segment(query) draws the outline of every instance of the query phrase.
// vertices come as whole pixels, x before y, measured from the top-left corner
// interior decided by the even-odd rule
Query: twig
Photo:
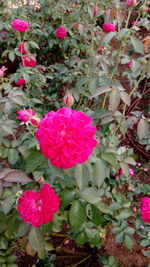
[[[75,267],[84,262],[90,257],[92,256],[90,255],[87,256],[87,257],[75,264],[67,266],[68,267]]]

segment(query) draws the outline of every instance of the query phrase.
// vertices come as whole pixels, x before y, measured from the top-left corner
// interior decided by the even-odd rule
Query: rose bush
[[[107,233],[110,229],[115,236],[115,243],[121,243],[131,251],[137,235],[145,257],[149,257],[149,200],[148,195],[149,187],[146,183],[146,174],[149,170],[149,165],[142,162],[142,167],[135,163],[139,160],[137,153],[140,144],[140,152],[145,147],[144,156],[148,154],[149,148],[149,106],[144,104],[140,107],[139,102],[148,98],[149,58],[149,23],[148,2],[143,9],[142,2],[128,1],[109,2],[105,1],[94,2],[82,1],[72,3],[68,1],[37,1],[36,5],[15,1],[0,2],[0,44],[1,63],[0,68],[0,185],[1,206],[0,215],[1,236],[9,241],[5,251],[10,246],[12,255],[15,247],[33,255],[37,252],[39,258],[44,258],[47,250],[51,246],[50,235],[66,231],[77,244],[81,246],[88,243],[93,247],[100,248],[104,243]],[[141,38],[143,31],[148,36]],[[0,253],[4,252],[1,245]],[[137,150],[132,148],[133,143]]]

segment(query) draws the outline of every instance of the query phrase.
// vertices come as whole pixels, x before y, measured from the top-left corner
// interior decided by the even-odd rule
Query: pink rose
[[[23,121],[21,122],[25,122],[25,123],[30,121],[30,117],[31,118],[35,115],[35,111],[31,110],[33,109],[28,109],[26,110],[21,110],[17,112],[18,116],[16,117],[21,120]]]
[[[93,8],[93,14],[95,17],[97,13],[97,9],[95,5]]]
[[[142,216],[143,221],[148,222],[146,223],[150,223],[150,198],[146,197],[143,197],[141,200],[141,204],[140,208]]]
[[[111,32],[115,32],[116,28],[116,26],[114,24],[110,23],[104,23],[102,27],[103,31],[108,32],[108,33]]]
[[[139,22],[136,21],[132,22],[132,25],[138,25],[138,23]]]
[[[66,29],[62,27],[59,27],[55,32],[55,34],[58,38],[63,39],[66,37],[67,33]]]
[[[134,176],[134,169],[133,168],[129,168],[129,175]]]
[[[18,81],[14,82],[15,85],[20,87],[24,85],[25,84],[25,80],[23,79],[18,79]]]
[[[130,61],[126,64],[130,67],[132,67],[133,63],[134,62]]]
[[[46,115],[41,121],[35,135],[40,145],[41,150],[44,156],[50,159],[51,164],[57,168],[61,168],[66,169],[73,167],[77,163],[81,164],[85,162],[93,152],[94,147],[96,147],[98,143],[94,136],[97,127],[91,126],[92,120],[90,116],[86,115],[82,112],[73,110],[68,107],[64,107],[57,110],[57,112],[52,111],[46,114]]]
[[[51,221],[52,221],[54,213],[58,212],[60,201],[59,197],[57,196],[53,188],[51,188],[49,184],[45,184],[40,188],[40,192],[35,192],[31,190],[29,190],[23,193],[22,198],[21,196],[18,200],[18,204],[17,209],[20,213],[21,217],[23,221],[29,223],[33,226],[38,227]]]
[[[18,51],[22,54],[27,54],[27,52],[24,47],[25,43],[23,42],[22,41],[18,47]]]
[[[22,63],[23,67],[34,67],[36,64],[36,60],[35,55],[34,57],[33,55],[34,59],[32,57],[26,56],[24,56],[20,59],[22,59]]]
[[[129,7],[136,5],[136,0],[128,0],[124,3]]]
[[[150,13],[150,7],[147,7],[146,11],[147,9],[147,13]]]
[[[16,30],[20,32],[26,32],[28,29],[29,25],[26,21],[18,19],[15,19],[15,20],[11,22],[12,28],[12,29]]]

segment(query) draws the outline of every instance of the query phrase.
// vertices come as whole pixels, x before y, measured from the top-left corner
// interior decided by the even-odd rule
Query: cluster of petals
[[[109,32],[107,33],[111,32],[115,32],[116,30],[116,26],[114,24],[110,23],[104,23],[102,27],[102,28],[104,32]]]
[[[16,30],[20,32],[26,32],[27,31],[29,26],[28,22],[24,21],[25,20],[16,19],[11,22],[12,28],[12,29]]]
[[[18,114],[17,119],[19,119],[23,121],[21,122],[28,123],[26,122],[31,122],[34,126],[38,126],[39,124],[39,122],[35,116],[34,118],[35,113],[36,112],[31,109],[23,109],[25,110],[21,110],[16,113]]]
[[[32,57],[28,56],[24,56],[20,59],[22,59],[22,63],[23,67],[32,67],[36,66],[36,60],[35,56],[32,55]]]
[[[25,80],[23,79],[19,79],[15,82],[14,83],[15,85],[20,87],[24,85],[25,84]]]
[[[24,45],[25,47],[25,43],[23,42],[22,41],[18,47],[18,51],[22,54],[27,54],[27,49],[26,51]]]
[[[58,168],[67,169],[73,167],[77,163],[81,164],[85,162],[89,157],[91,155],[94,148],[98,143],[94,136],[96,130],[96,126],[91,126],[92,120],[90,116],[86,115],[82,112],[78,111],[75,111],[68,107],[63,107],[56,111],[58,112],[51,111],[42,119],[39,125],[38,129],[35,134],[40,146],[42,152],[45,157],[49,158],[51,164]]]
[[[150,198],[148,197],[143,197],[141,200],[141,206],[140,208],[142,216],[143,221],[148,222],[146,223],[150,223]]]
[[[55,32],[55,34],[58,38],[63,39],[66,37],[67,33],[66,29],[62,27],[61,27],[57,28],[57,30]]]
[[[4,72],[8,69],[4,66],[2,66],[0,70],[0,77],[3,77],[4,76]]]
[[[31,190],[25,191],[22,196],[18,200],[18,204],[17,209],[19,212],[23,221],[28,223],[35,227],[38,227],[51,221],[52,221],[54,213],[58,212],[60,201],[59,197],[57,196],[53,188],[51,188],[49,184],[45,184],[40,188],[40,192],[35,192]]]
[[[130,6],[136,5],[136,0],[128,0],[124,3],[128,6],[126,7],[132,7]]]

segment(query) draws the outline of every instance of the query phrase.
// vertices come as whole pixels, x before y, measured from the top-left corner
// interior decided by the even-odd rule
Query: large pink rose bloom
[[[103,31],[110,33],[108,32],[114,32],[116,30],[116,26],[114,24],[110,23],[104,23],[102,27]]]
[[[53,214],[57,212],[59,208],[60,200],[53,189],[48,184],[44,184],[42,188],[40,189],[40,193],[29,190],[23,193],[23,196],[19,198],[18,203],[17,209],[20,213],[21,217],[23,221],[29,223],[33,226],[38,227],[46,223],[50,222],[53,218]]]
[[[140,206],[143,221],[148,222],[146,223],[150,223],[150,198],[146,197],[143,197],[141,200],[141,208]]]
[[[56,36],[61,39],[64,39],[66,36],[67,32],[65,28],[61,27],[59,27],[55,32]]]
[[[26,32],[28,29],[29,25],[26,21],[18,19],[15,19],[15,20],[11,22],[12,28],[13,29],[14,29],[20,32]]]
[[[38,141],[41,149],[44,156],[50,159],[51,164],[58,168],[67,169],[73,167],[77,163],[83,164],[89,157],[91,155],[94,148],[98,143],[94,136],[97,127],[91,126],[92,120],[90,116],[86,115],[82,112],[73,110],[68,107],[63,107],[56,112],[52,111],[46,114],[46,115],[41,121],[38,129],[35,134]]]

